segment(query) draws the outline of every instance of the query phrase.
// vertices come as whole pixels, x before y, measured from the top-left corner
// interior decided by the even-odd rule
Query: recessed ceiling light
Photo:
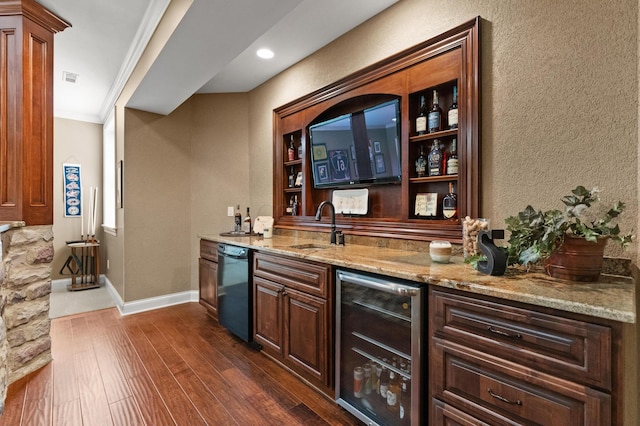
[[[264,59],[270,59],[274,57],[274,52],[269,49],[265,48],[264,48],[257,50],[257,56]]]

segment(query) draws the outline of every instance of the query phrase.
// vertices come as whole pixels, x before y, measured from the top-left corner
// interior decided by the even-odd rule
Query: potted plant
[[[624,247],[629,245],[632,239],[632,234],[622,235],[619,226],[613,222],[625,210],[625,204],[618,201],[601,217],[593,218],[589,209],[599,200],[598,189],[587,190],[584,186],[577,186],[570,195],[565,196],[562,200],[565,205],[564,211],[559,210],[537,211],[529,205],[515,216],[511,216],[506,219],[506,229],[511,232],[507,249],[507,261],[509,265],[521,264],[527,267],[538,262],[543,264],[547,273],[554,277],[580,281],[595,281],[599,279],[605,245],[609,239]]]

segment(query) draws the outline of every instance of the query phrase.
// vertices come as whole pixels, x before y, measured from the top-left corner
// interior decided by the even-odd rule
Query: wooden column
[[[56,16],[33,0],[0,0],[0,221],[23,220],[28,226],[53,224],[53,34],[68,28],[70,24]]]

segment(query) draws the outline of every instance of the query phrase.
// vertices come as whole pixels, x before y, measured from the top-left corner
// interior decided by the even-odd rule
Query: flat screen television
[[[363,186],[373,184],[397,183],[401,181],[400,113],[400,100],[394,99],[363,110],[343,115],[309,126],[314,188],[327,188],[345,186]]]

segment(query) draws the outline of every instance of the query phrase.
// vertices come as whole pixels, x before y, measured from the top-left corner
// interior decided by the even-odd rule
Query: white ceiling
[[[167,115],[194,93],[244,92],[252,89],[398,1],[398,0],[195,0],[126,106]],[[171,0],[37,0],[44,6],[73,25],[54,37],[54,116],[102,124]],[[270,60],[261,60],[254,54],[259,47],[270,47],[276,56]],[[64,71],[79,74],[75,84],[63,80]]]

